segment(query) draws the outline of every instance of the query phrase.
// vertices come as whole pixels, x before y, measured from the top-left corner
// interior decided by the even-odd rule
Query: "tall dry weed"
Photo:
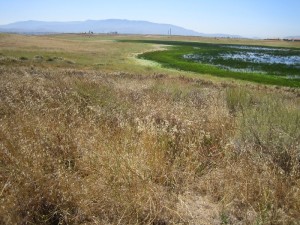
[[[276,224],[294,222],[299,218],[299,178],[296,173],[298,166],[294,152],[297,147],[298,115],[292,100],[285,100],[278,106],[271,100],[263,100],[247,91],[237,95],[250,96],[251,102],[245,96],[245,101],[236,96],[234,91],[229,92],[219,85],[201,83],[196,80],[157,75],[149,76],[121,73],[106,73],[95,71],[50,68],[46,69],[37,68],[1,66],[0,71],[0,202],[0,221],[4,224],[157,224],[190,223],[192,213],[187,213],[198,209],[192,207],[183,212],[178,205],[185,193],[197,196],[205,194],[215,199],[215,206],[224,205],[218,219],[234,223],[253,223]],[[285,150],[291,159],[291,165],[287,171],[277,159],[279,146]],[[256,139],[256,135],[260,138],[262,145]],[[279,128],[283,136],[277,132]],[[231,100],[227,99],[230,92]]]

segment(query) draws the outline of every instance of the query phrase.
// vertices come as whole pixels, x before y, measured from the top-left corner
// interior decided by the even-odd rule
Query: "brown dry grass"
[[[171,78],[165,75],[148,76],[119,73],[105,74],[100,72],[63,69],[38,69],[1,67],[0,145],[1,149],[1,165],[0,174],[1,200],[0,217],[3,224],[160,224],[201,222],[201,214],[195,214],[199,208],[191,204],[187,210],[181,205],[183,196],[193,196],[186,199],[202,199],[202,194],[213,197],[215,204],[207,202],[205,206],[220,214],[206,215],[211,223],[221,222],[275,224],[288,224],[299,220],[299,163],[295,158],[300,146],[296,139],[290,140],[283,144],[290,151],[284,152],[288,157],[292,157],[289,170],[284,170],[272,155],[276,148],[275,144],[264,153],[251,139],[242,142],[239,126],[241,115],[231,114],[227,105],[226,88],[198,80],[182,78]],[[288,93],[283,103],[295,113],[295,102]],[[297,127],[299,124],[299,110],[297,116]],[[261,104],[252,100],[250,104]]]
[[[13,60],[1,63],[0,70],[0,224],[218,224],[300,224],[300,144],[300,108],[299,90],[295,89],[244,85],[208,81],[182,76],[173,76],[149,71],[141,73],[107,72],[101,70],[73,68],[64,63],[60,69],[50,63],[42,65],[27,61],[20,63]],[[141,50],[142,45],[121,52]],[[122,70],[115,65],[111,69]],[[10,52],[15,52],[9,47]]]
[[[13,60],[13,65],[17,64],[25,66],[30,65],[41,67],[79,68],[84,69],[88,68],[99,69],[103,71],[114,71],[117,69],[120,71],[147,72],[147,69],[138,65],[139,64],[134,65],[132,58],[130,58],[133,54],[149,50],[153,48],[151,45],[138,44],[132,43],[125,43],[117,42],[105,36],[97,36],[90,38],[87,36],[76,35],[73,39],[67,35],[63,36],[30,36],[18,35],[0,34],[0,63],[5,65]]]
[[[194,90],[185,94],[181,93],[181,90],[164,88],[170,81],[166,78],[121,74],[105,74],[93,72],[62,70],[41,70],[1,68],[1,188],[1,219],[5,224],[16,223],[43,223],[54,224],[59,222],[68,223],[122,223],[120,224],[149,223],[160,224],[169,221],[184,221],[185,215],[180,215],[175,206],[178,193],[194,178],[194,174],[202,160],[205,164],[209,153],[207,149],[200,154],[196,154],[203,146],[202,140],[209,134],[201,122],[203,119],[212,120],[211,123],[216,123],[218,118],[212,117],[205,112],[210,106],[202,103],[202,98],[216,98],[206,90]],[[190,140],[189,134],[196,131],[197,135]],[[189,141],[195,144],[184,147]],[[198,123],[192,121],[200,116]],[[189,98],[188,104],[183,103]],[[201,161],[195,159],[204,157]],[[182,81],[176,81],[179,85]]]

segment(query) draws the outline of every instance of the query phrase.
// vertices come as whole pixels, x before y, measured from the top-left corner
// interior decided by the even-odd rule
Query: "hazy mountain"
[[[78,33],[87,32],[91,31],[95,33],[104,33],[117,32],[121,34],[152,34],[167,35],[171,29],[172,35],[198,36],[213,37],[225,37],[238,38],[242,37],[237,35],[221,34],[205,34],[201,33],[181,27],[169,24],[162,24],[145,21],[119,20],[121,19],[111,19],[107,20],[89,20],[85,21],[63,22],[54,22],[32,21],[34,20],[18,22],[5,25],[0,25],[0,32],[25,33]]]
[[[200,33],[177,26],[169,24],[163,24],[153,23],[145,21],[136,21],[113,19],[109,20],[93,20],[70,22],[54,22],[32,21],[28,21],[18,22],[6,25],[0,26],[0,32],[6,32],[29,33],[77,33],[93,31],[95,33],[104,33],[117,32],[121,34],[168,34],[170,28],[173,35],[184,35],[197,36],[201,35]]]
[[[245,38],[239,35],[224,34],[203,34],[201,35],[205,37],[209,37],[224,38]]]

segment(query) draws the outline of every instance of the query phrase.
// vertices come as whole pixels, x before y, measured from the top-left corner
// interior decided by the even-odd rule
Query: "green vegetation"
[[[150,225],[171,224],[296,224],[300,221],[300,144],[300,90],[295,88],[255,84],[172,70],[141,64],[133,58],[136,53],[158,48],[157,46],[108,40],[102,36],[96,36],[86,40],[80,35],[36,36],[0,35],[0,126],[0,224],[46,224],[50,225],[69,224],[146,224]],[[100,62],[110,62],[110,65],[96,66]]]
[[[296,79],[289,78],[294,76],[298,77],[300,73],[299,64],[300,66],[300,60],[295,66],[278,63],[274,64],[250,62],[234,59],[232,57],[224,58],[228,55],[229,56],[233,55],[242,57],[244,53],[245,57],[250,50],[256,54],[264,57],[267,55],[275,58],[282,57],[286,58],[295,56],[300,58],[300,52],[298,49],[274,48],[268,48],[260,46],[245,46],[235,45],[213,44],[189,42],[163,41],[142,40],[134,42],[140,42],[157,44],[170,45],[175,46],[168,49],[170,50],[148,52],[138,56],[141,58],[156,61],[169,68],[175,68],[180,70],[191,71],[199,73],[209,74],[220,77],[227,77],[242,80],[250,81],[258,83],[294,87],[300,87],[300,81],[297,77]],[[191,59],[183,58],[190,55]]]

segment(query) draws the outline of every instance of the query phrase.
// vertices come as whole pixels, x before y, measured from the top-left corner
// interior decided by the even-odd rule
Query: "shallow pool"
[[[192,53],[185,54],[181,57],[186,60],[204,64],[210,64],[220,69],[227,70],[234,72],[268,74],[273,75],[286,76],[290,79],[299,79],[300,73],[300,50],[296,49],[275,48],[269,47],[247,46],[222,45],[207,51],[200,48],[198,49],[194,48]]]

